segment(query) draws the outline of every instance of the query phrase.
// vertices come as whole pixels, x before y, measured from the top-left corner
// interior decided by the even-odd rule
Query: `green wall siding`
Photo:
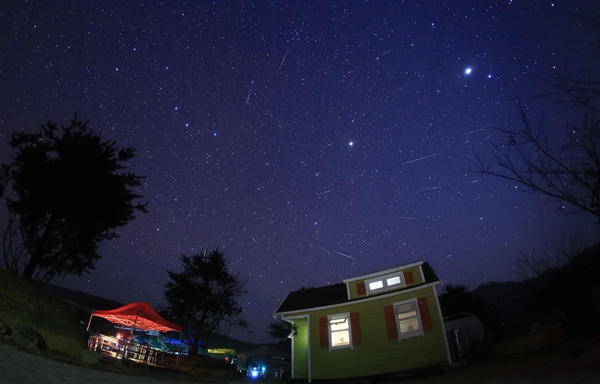
[[[295,324],[297,331],[297,335],[294,336],[293,345],[293,355],[294,359],[293,366],[293,378],[301,378],[303,379],[308,378],[308,322],[307,318],[300,318],[296,319],[291,319]]]
[[[414,278],[414,282],[401,289],[409,288],[416,285],[424,283],[421,273],[420,267],[418,265],[413,267],[404,269],[401,273],[405,271],[412,271]],[[368,297],[365,295],[358,295],[356,287],[358,283],[364,282],[366,280],[359,280],[353,281],[348,283],[349,290],[350,292],[350,296],[351,300]],[[389,273],[382,272],[382,276],[386,275]],[[388,293],[391,291],[383,291],[382,294]],[[404,279],[403,275],[401,279]]]
[[[327,379],[373,375],[401,371],[448,362],[448,358],[440,315],[437,307],[434,287],[426,287],[416,291],[398,294],[323,310],[310,311],[310,327],[312,331],[310,336],[312,379]],[[433,324],[433,330],[424,335],[401,340],[395,339],[388,339],[385,316],[383,307],[394,303],[426,296]],[[348,348],[331,350],[320,348],[319,337],[319,318],[334,314],[359,311],[360,317],[362,340],[362,345],[354,345],[352,349]],[[299,355],[295,354],[296,362]]]

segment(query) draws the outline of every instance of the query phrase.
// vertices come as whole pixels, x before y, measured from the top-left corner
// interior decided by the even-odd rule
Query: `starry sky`
[[[33,131],[49,119],[66,125],[76,112],[104,137],[138,149],[128,169],[147,177],[139,191],[149,203],[147,212],[119,230],[120,238],[100,245],[101,258],[92,274],[52,282],[122,302],[147,300],[153,307],[161,303],[168,270],[180,271],[179,257],[218,248],[225,253],[230,269],[246,282],[248,293],[240,299],[254,333],[233,332],[235,337],[252,342],[270,341],[265,327],[288,292],[303,286],[322,286],[384,268],[422,260],[430,263],[444,283],[468,284],[472,289],[484,282],[515,280],[514,266],[521,253],[533,252],[561,235],[578,229],[590,244],[600,237],[593,215],[566,215],[567,208],[505,180],[472,172],[475,154],[490,160],[489,143],[506,141],[493,127],[518,127],[517,97],[526,102],[531,117],[537,122],[543,116],[548,135],[559,143],[564,136],[562,121],[570,115],[547,99],[531,98],[549,90],[543,79],[555,71],[576,74],[599,63],[594,34],[581,18],[598,14],[597,1],[427,1],[112,1],[1,1],[0,6],[0,161],[6,164],[12,155],[8,143],[12,131]]]

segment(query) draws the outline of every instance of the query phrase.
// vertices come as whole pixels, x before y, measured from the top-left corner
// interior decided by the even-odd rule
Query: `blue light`
[[[258,377],[259,373],[259,371],[258,370],[254,368],[254,369],[251,370],[251,377],[255,378]]]

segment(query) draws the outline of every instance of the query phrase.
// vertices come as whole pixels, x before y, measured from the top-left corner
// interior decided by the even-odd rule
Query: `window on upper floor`
[[[365,281],[367,290],[367,294],[375,293],[405,286],[406,285],[401,276],[401,272],[397,273],[370,279]]]
[[[351,339],[351,333],[350,318],[349,314],[340,314],[328,316],[328,321],[330,337],[329,337],[331,349],[349,347],[351,347],[352,340]]]

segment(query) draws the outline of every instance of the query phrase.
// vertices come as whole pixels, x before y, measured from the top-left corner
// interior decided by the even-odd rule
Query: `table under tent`
[[[136,302],[111,310],[94,310],[87,325],[89,330],[93,316],[103,318],[119,327],[108,332],[99,333],[91,336],[88,342],[89,350],[100,351],[106,356],[119,359],[126,359],[145,364],[177,369],[180,351],[175,351],[168,348],[162,337],[162,333],[169,332],[178,332],[180,341],[182,327],[166,320],[153,310],[147,302]]]

